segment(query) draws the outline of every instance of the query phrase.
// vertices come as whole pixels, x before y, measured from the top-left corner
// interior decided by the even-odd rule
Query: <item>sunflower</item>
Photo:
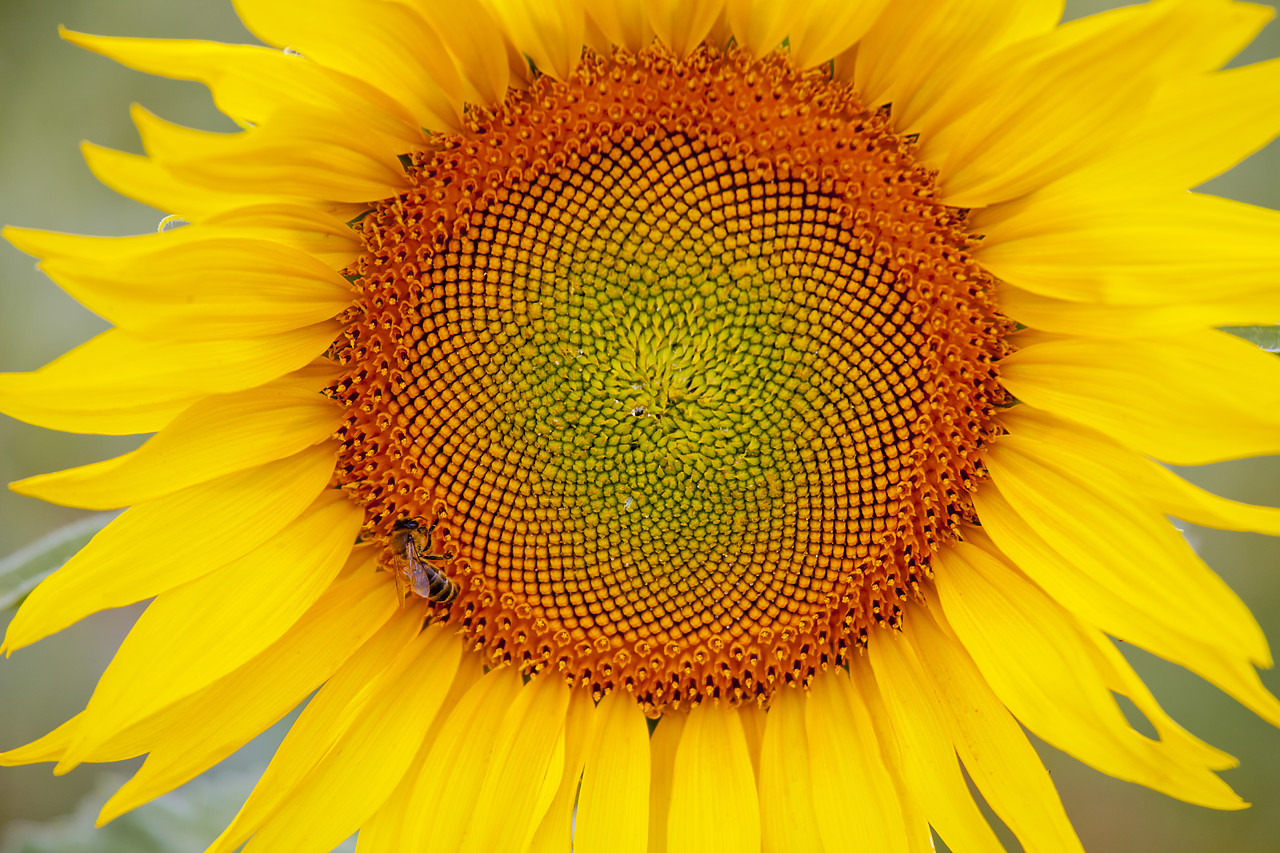
[[[955,852],[1000,849],[967,781],[1028,851],[1081,849],[1026,730],[1105,773],[1214,809],[1244,805],[1217,774],[1235,761],[1174,723],[1116,648],[1116,638],[1188,668],[1275,725],[1280,706],[1256,675],[1271,655],[1252,615],[1167,520],[1280,535],[1280,510],[1235,503],[1192,486],[1165,468],[1280,452],[1280,363],[1220,326],[1280,323],[1280,220],[1274,212],[1188,191],[1274,137],[1278,63],[1220,70],[1270,18],[1267,8],[1221,0],[1165,0],[1059,25],[1058,3],[942,0],[776,3],[759,0],[315,0],[304,15],[284,0],[237,0],[239,17],[267,46],[63,35],[141,71],[203,82],[240,133],[208,134],[135,111],[144,157],[87,145],[89,167],[108,187],[178,216],[182,227],[120,239],[8,229],[4,235],[112,328],[34,373],[0,376],[0,411],[33,424],[80,433],[155,434],[131,454],[13,484],[19,493],[74,507],[127,510],[26,600],[3,641],[10,653],[102,610],[152,598],[79,715],[0,762],[76,764],[148,756],[100,814],[104,822],[173,789],[220,761],[311,696],[253,793],[209,851],[327,851],[357,830],[360,850],[926,851],[934,830]],[[1135,730],[1114,697],[1126,696],[1157,737]]]

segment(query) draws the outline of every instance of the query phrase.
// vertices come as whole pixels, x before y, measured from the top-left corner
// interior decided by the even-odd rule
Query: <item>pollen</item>
[[[436,526],[432,551],[453,556],[431,565],[458,587],[457,597],[430,612],[468,637],[489,665],[555,673],[595,696],[625,690],[652,716],[708,701],[767,703],[774,689],[842,664],[874,630],[900,628],[904,601],[924,596],[932,555],[975,518],[970,494],[984,474],[980,456],[998,431],[994,414],[1009,402],[995,371],[1012,327],[994,308],[994,282],[974,262],[964,212],[934,201],[934,174],[914,159],[914,144],[823,69],[799,73],[781,52],[761,60],[703,47],[682,61],[663,51],[587,53],[565,82],[544,76],[490,109],[472,109],[467,127],[405,157],[411,189],[376,206],[358,225],[367,250],[349,273],[360,292],[332,354],[346,369],[329,393],[345,406],[338,479],[366,512],[366,537],[386,543],[397,521],[414,517]]]

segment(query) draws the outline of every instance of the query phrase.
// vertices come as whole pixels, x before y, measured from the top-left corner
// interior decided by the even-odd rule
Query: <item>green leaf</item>
[[[14,821],[0,839],[0,853],[188,853],[205,849],[232,820],[260,776],[258,771],[221,769],[205,774],[182,787],[99,828],[94,827],[96,815],[102,805],[126,779],[120,775],[109,774],[86,796],[72,813],[46,822]],[[349,838],[335,853],[351,853],[356,847]]]
[[[1222,330],[1250,341],[1267,351],[1280,354],[1280,325],[1223,327]]]
[[[0,613],[19,605],[36,585],[64,564],[76,553],[100,530],[115,517],[116,513],[99,513],[65,526],[38,541],[19,550],[0,562]]]

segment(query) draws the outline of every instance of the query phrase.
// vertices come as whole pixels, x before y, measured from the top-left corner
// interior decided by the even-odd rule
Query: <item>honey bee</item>
[[[397,520],[393,525],[388,544],[397,562],[397,585],[403,595],[411,589],[414,594],[434,602],[443,603],[451,601],[458,594],[458,588],[448,577],[430,563],[451,560],[454,556],[452,552],[439,555],[429,553],[433,534],[438,522],[434,521],[424,533],[420,519],[410,518]]]

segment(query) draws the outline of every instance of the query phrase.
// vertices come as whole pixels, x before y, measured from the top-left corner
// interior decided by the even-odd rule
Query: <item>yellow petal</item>
[[[343,737],[342,748],[330,752],[299,786],[291,791],[282,807],[255,834],[243,848],[244,853],[287,850],[299,853],[327,853],[353,833],[389,796],[407,769],[442,703],[449,688],[462,651],[460,644],[440,626],[430,626],[404,649],[401,656],[409,658],[407,666],[392,665],[367,686],[374,696]]]
[[[979,811],[960,772],[950,727],[920,670],[909,640],[903,633],[876,630],[871,636],[869,647],[869,667],[850,667],[859,693],[867,702],[881,742],[887,746],[887,763],[899,777],[907,795],[952,850],[1003,852],[1002,846]]]
[[[403,106],[422,128],[434,131],[458,129],[462,109],[461,80],[438,35],[413,9],[401,3],[366,0],[355,4],[341,0],[312,0],[303,16],[290,0],[235,0],[235,8],[245,26],[264,41],[275,46],[293,48],[310,60],[371,84]]]
[[[902,753],[903,747],[894,729],[875,680],[871,665],[865,653],[847,662],[852,689],[866,709],[871,721],[872,729],[866,734],[878,741],[880,757],[892,781],[907,832],[908,853],[935,853],[934,834],[929,822],[928,813],[929,801],[921,802],[914,797],[907,783]]]
[[[1159,336],[1225,326],[1247,326],[1280,323],[1280,293],[1273,288],[1234,294],[1203,292],[1200,296],[1162,305],[1118,305],[1097,301],[1071,301],[1049,297],[1014,286],[1006,281],[999,284],[998,299],[1001,313],[1021,324],[1047,332],[1082,336],[1123,338]]]
[[[1223,332],[1206,330],[1168,337],[1121,340],[1096,339],[1052,340],[1027,336],[1031,343],[1004,359],[999,366],[1001,382],[1016,398],[1030,405],[1090,427],[1139,452],[1173,464],[1191,465],[1280,452],[1280,361],[1250,343]]]
[[[524,833],[524,841],[522,849],[531,850],[534,841],[542,827],[551,816],[550,811],[555,803],[564,801],[568,794],[566,788],[576,793],[577,789],[577,779],[570,783],[563,780],[568,751],[566,733],[562,730],[553,745],[552,752],[547,762],[548,771],[543,774],[540,785],[530,800],[533,803],[531,813],[536,817]]]
[[[306,253],[270,240],[210,236],[206,239],[165,240],[168,234],[150,235],[144,249],[119,258],[116,246],[103,247],[103,241],[126,242],[109,238],[82,238],[10,229],[5,234],[21,250],[38,252],[48,259],[39,266],[75,300],[123,330],[146,337],[169,337],[178,327],[186,339],[241,338],[282,333],[327,320],[347,308],[353,299],[351,288],[338,273]],[[197,236],[202,226],[191,226],[185,230]]]
[[[100,182],[116,192],[167,213],[175,213],[186,221],[197,223],[218,211],[239,206],[271,203],[275,200],[265,193],[239,193],[227,187],[202,187],[181,179],[157,160],[149,157],[111,149],[85,142],[81,146],[81,152],[89,169]]]
[[[961,85],[979,60],[1016,41],[1050,31],[1062,15],[1062,0],[1032,0],[1011,5],[1000,0],[895,0],[883,7],[883,12],[856,48],[856,59],[849,75],[869,106],[892,102],[894,119],[901,130],[914,129],[921,118],[940,102],[964,90]]]
[[[29,229],[10,226],[4,229],[4,238],[21,251],[38,258],[65,261],[79,258],[93,264],[119,265],[131,258],[154,252],[162,248],[185,244],[193,233],[208,234],[201,229],[181,229],[163,233],[154,233],[124,237],[102,237]]]
[[[1185,763],[1200,765],[1214,771],[1232,769],[1240,764],[1236,758],[1199,739],[1184,729],[1161,708],[1142,678],[1127,661],[1114,640],[1101,632],[1082,626],[1082,634],[1088,641],[1088,651],[1098,670],[1106,680],[1108,689],[1116,695],[1128,698],[1138,710],[1150,722],[1156,733],[1156,738],[1172,752],[1177,752]],[[1244,805],[1225,784],[1218,789],[1223,793],[1217,797],[1211,796],[1207,789],[1218,785],[1216,781],[1200,785],[1199,798],[1213,799],[1224,808],[1236,808]]]
[[[430,638],[421,638],[423,612],[420,607],[402,607],[362,646],[354,652],[308,703],[289,731],[248,799],[237,816],[209,848],[207,853],[235,850],[274,814],[284,808],[292,792],[302,785],[331,753],[338,750],[350,730],[368,710],[377,693],[369,685],[395,682],[382,677],[386,674],[402,675],[416,655],[404,653],[417,636],[421,643]]]
[[[204,224],[156,233],[126,237],[93,237],[15,228],[6,229],[5,236],[22,251],[44,259],[115,268],[167,252],[191,251],[190,245],[212,240],[234,254],[261,250],[256,254],[261,266],[286,279],[313,279],[317,291],[335,285],[349,298],[351,291],[344,278],[332,270],[344,268],[364,250],[357,232],[342,220],[312,207],[287,203],[262,203],[224,209],[209,215]],[[316,264],[313,257],[330,264],[330,270]],[[219,260],[215,254],[211,261],[215,270]],[[301,251],[281,250],[281,245]],[[201,259],[191,258],[193,267]],[[301,268],[291,269],[295,261]],[[341,258],[343,263],[328,263]]]
[[[1204,752],[1206,748],[1157,710],[1155,721],[1162,731],[1158,741],[1133,730],[1113,697],[1106,672],[1094,652],[1099,640],[1110,645],[1104,637],[1079,623],[1020,574],[985,551],[964,542],[938,553],[936,577],[939,601],[951,627],[996,695],[1029,729],[1048,742],[1109,775],[1142,784],[1178,798],[1214,808],[1239,808],[1243,803],[1204,763],[1206,757],[1221,765],[1226,756]]]
[[[77,45],[109,57],[136,70],[165,77],[197,81],[208,87],[218,108],[244,127],[266,123],[281,106],[301,105],[342,117],[343,124],[335,120],[334,133],[345,136],[352,124],[359,124],[362,133],[379,133],[408,145],[421,144],[421,135],[407,110],[362,80],[333,71],[307,58],[256,45],[232,45],[206,41],[101,37],[59,29],[62,37]]]
[[[200,689],[243,664],[282,636],[329,586],[352,548],[363,515],[340,495],[321,497],[314,509],[270,542],[219,570],[159,596],[140,617],[105,672],[87,706],[81,729],[64,756],[60,766],[74,766],[99,744],[124,727]]]
[[[82,712],[56,728],[41,738],[19,747],[0,753],[0,766],[15,766],[45,762],[54,762],[60,759],[80,728]],[[103,752],[109,757],[92,760],[113,761],[128,759],[145,752],[145,748],[132,752],[125,748]]]
[[[540,796],[547,788],[558,789],[563,771],[563,741],[570,691],[563,681],[552,674],[534,678],[520,690],[497,729],[491,733],[492,751],[477,798],[471,829],[459,850],[480,853],[493,850],[521,850],[526,848],[549,803]]]
[[[1026,736],[998,697],[993,693],[967,653],[931,612],[916,608],[909,626],[921,673],[954,731],[956,748],[967,771],[989,805],[1019,839],[1025,849],[1083,852],[1049,777]]]
[[[1185,0],[1192,14],[1189,18],[1193,25],[1194,36],[1189,45],[1179,48],[1187,52],[1180,53],[1171,69],[1185,73],[1203,72],[1221,68],[1250,44],[1275,16],[1275,9],[1262,3],[1213,0]]]
[[[583,777],[587,751],[593,738],[597,714],[593,700],[586,691],[573,690],[570,696],[569,708],[565,723],[563,772],[553,794],[553,799],[536,831],[528,848],[529,853],[561,853],[573,846],[582,851],[582,822],[587,810],[580,810],[578,804],[579,782]],[[647,789],[641,793],[647,802]],[[642,826],[639,831],[643,837],[644,830]]]
[[[523,54],[527,55],[539,71],[563,81],[568,79],[579,61],[583,44],[585,24],[585,10],[583,0],[492,0],[494,10],[506,29],[510,40]]]
[[[1180,665],[1205,678],[1272,723],[1280,725],[1280,703],[1266,690],[1245,654],[1233,647],[1224,648],[1224,641],[1216,635],[1209,636],[1189,630],[1158,607],[1147,606],[1144,601],[1120,601],[1089,567],[1096,565],[1091,556],[1083,566],[1064,555],[1042,537],[996,488],[980,488],[973,499],[985,532],[997,548],[1046,593],[1084,623]],[[1102,580],[1115,579],[1104,574]],[[1229,633],[1239,633],[1236,626]]]
[[[299,516],[327,484],[334,467],[334,449],[327,445],[319,445],[290,457],[191,487],[151,503],[128,510],[97,534],[90,543],[30,594],[9,625],[2,649],[8,653],[55,633],[93,613],[138,602],[202,576],[260,546]]]
[[[497,23],[479,0],[454,0],[448,3],[433,2],[429,0],[411,0],[416,9],[435,28],[455,62],[459,71],[472,91],[472,96],[467,99],[483,105],[496,105],[505,99],[510,78],[510,71],[506,57],[506,46]]]
[[[0,412],[29,423],[63,431],[112,434],[135,434],[160,430],[199,398],[260,385],[310,363],[328,348],[340,330],[336,323],[326,322],[271,337],[218,341],[149,341],[118,330],[108,330],[34,372],[0,374]]]
[[[1012,199],[1050,183],[1105,150],[1113,136],[1127,129],[1132,115],[1141,112],[1152,97],[1159,79],[1186,53],[1200,50],[1205,25],[1218,18],[1195,3],[1168,3],[1074,22],[1018,45],[1009,54],[993,56],[977,79],[982,89],[975,90],[965,113],[943,127],[932,127],[921,139],[920,158],[940,170],[939,198],[956,207],[978,207]]]
[[[643,714],[633,699],[625,693],[615,691],[604,697],[599,704],[594,734],[587,752],[581,785],[573,848],[578,853],[644,853],[648,847],[650,761],[648,728]]]
[[[985,235],[976,257],[990,272],[1022,289],[1053,298],[1118,305],[1173,305],[1230,298],[1274,299],[1272,272],[1280,261],[1280,212],[1202,194],[1123,192],[1068,187],[1055,189],[977,216],[973,226]]]
[[[408,184],[397,156],[397,147],[385,137],[375,134],[360,135],[335,131],[333,115],[309,112],[300,107],[281,108],[268,122],[238,133],[211,133],[178,126],[162,120],[137,105],[130,111],[147,153],[185,183],[250,196],[255,194],[288,198],[329,199],[342,202],[363,203],[400,194]]]
[[[689,712],[674,760],[667,831],[668,853],[698,853],[712,849],[729,853],[758,853],[761,841],[759,803],[747,740],[735,708],[716,706],[710,699]]]
[[[108,509],[142,503],[215,478],[287,457],[326,440],[335,430],[341,412],[336,404],[315,392],[271,385],[243,392],[206,398],[189,408],[137,450],[119,457],[56,473],[40,475],[10,484],[14,491],[51,502],[94,509]]]
[[[244,236],[252,235],[295,248],[329,265],[332,269],[341,270],[351,265],[362,253],[363,247],[356,231],[336,216],[296,204],[275,203],[232,208],[212,214],[206,220],[207,227],[218,232]]]
[[[460,700],[433,741],[409,795],[409,803],[433,803],[432,809],[415,809],[404,819],[400,850],[418,850],[432,847],[442,850],[460,850],[465,838],[474,828],[472,818],[494,748],[494,734],[524,687],[519,676],[512,667],[492,671],[474,685]]]
[[[1265,638],[1243,602],[1195,554],[1177,530],[1151,507],[1131,498],[1121,475],[1079,452],[1072,444],[1063,444],[1013,432],[1001,438],[985,459],[992,483],[1028,527],[1122,605],[1183,628],[1190,633],[1215,637],[1217,645],[1268,666],[1270,661]]]
[[[736,707],[738,718],[743,728],[752,765],[754,779],[758,781],[760,774],[760,763],[766,717],[766,712],[761,706],[753,702],[745,702]]]
[[[735,39],[740,46],[751,54],[753,58],[760,58],[781,45],[788,32],[789,19],[792,15],[792,9],[782,2],[769,2],[765,0],[726,0],[725,13]]]
[[[1280,537],[1280,508],[1254,506],[1220,497],[1191,484],[1165,467],[1142,455],[1121,447],[1101,434],[1027,406],[1020,406],[1002,413],[1001,422],[1011,432],[1060,450],[1067,449],[1072,459],[1067,465],[1082,461],[1113,473],[1133,491],[1140,492],[1157,512],[1200,525],[1230,530],[1257,532]]]
[[[1152,186],[1193,188],[1227,170],[1280,135],[1280,119],[1273,105],[1280,101],[1280,60],[1275,59],[1221,72],[1182,76],[1169,80],[1157,92],[1148,110],[1136,119],[1130,131],[1114,140],[1103,159],[1067,179],[1081,186],[1146,183]],[[1252,5],[1251,10],[1268,17],[1274,10]]]
[[[385,577],[370,570],[336,582],[277,642],[231,673],[113,737],[112,746],[133,742],[139,752],[150,752],[142,767],[103,807],[98,820],[104,823],[177,787],[216,764],[270,727],[321,685],[397,611],[393,587]]]
[[[792,64],[801,69],[811,68],[827,62],[857,42],[873,24],[886,5],[886,0],[852,3],[835,0],[729,0],[724,11],[736,42],[758,59],[778,47],[785,41]]]
[[[866,706],[842,669],[833,669],[816,677],[810,688],[805,710],[808,739],[807,749],[812,769],[813,810],[826,849],[872,850],[898,853],[907,851],[907,833],[894,784],[880,757],[880,748]]]
[[[322,87],[308,86],[307,71],[317,67],[275,49],[254,45],[235,45],[207,41],[106,37],[77,32],[60,27],[59,33],[65,40],[148,74],[200,82],[208,87],[219,110],[239,123],[256,124],[266,121],[282,102],[301,101],[328,107],[332,102]]]
[[[420,804],[412,798],[419,774],[417,768],[421,768],[430,749],[444,729],[458,703],[484,675],[480,656],[466,653],[464,648],[453,683],[422,744],[411,762],[409,770],[391,795],[359,831],[357,853],[399,853],[407,849],[403,841],[403,826],[410,816],[418,813]],[[562,844],[557,853],[566,849]]]
[[[887,6],[889,0],[866,0],[856,3],[850,3],[843,0],[809,0],[809,2],[790,6],[788,44],[792,62],[799,68],[810,68],[826,63],[861,39]]]
[[[590,22],[594,23],[611,43],[619,45],[634,53],[646,48],[655,37],[647,17],[644,0],[598,0],[587,5],[586,10]]]
[[[667,853],[669,815],[673,798],[673,778],[676,754],[683,734],[688,715],[683,713],[667,713],[659,720],[650,737],[650,773],[651,785],[649,815],[648,853]]]
[[[807,694],[799,688],[782,687],[774,694],[766,719],[762,748],[759,782],[762,840],[762,852],[771,853],[820,853],[823,849],[813,798],[815,788],[810,769],[810,748],[805,723]],[[842,802],[840,812],[849,805]]]
[[[724,0],[644,0],[645,10],[651,27],[658,39],[679,57],[683,58],[693,51],[707,36],[723,10]]]

